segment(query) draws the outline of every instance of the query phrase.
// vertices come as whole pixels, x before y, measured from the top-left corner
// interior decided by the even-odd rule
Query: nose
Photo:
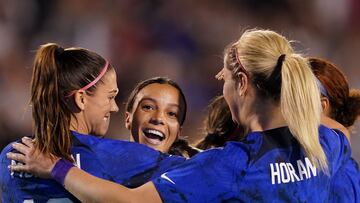
[[[111,112],[118,112],[119,110],[118,106],[115,100],[113,100],[111,104]]]
[[[224,78],[224,68],[222,68],[215,76],[216,79],[219,80],[223,80]]]
[[[155,125],[164,125],[164,121],[163,118],[164,120],[163,113],[160,111],[154,111],[151,117],[150,122],[151,123]]]

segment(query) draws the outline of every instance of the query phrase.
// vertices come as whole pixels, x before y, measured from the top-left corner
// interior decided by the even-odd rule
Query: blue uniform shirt
[[[339,179],[332,181],[336,173],[347,174],[343,165],[350,164],[346,169],[352,171],[354,178],[347,176],[347,178],[357,180],[359,176],[358,170],[353,168],[356,163],[350,161],[350,147],[348,142],[344,142],[344,138],[328,128],[321,126],[319,130],[321,144],[327,156],[330,176],[327,176],[317,169],[304,154],[299,144],[286,127],[274,129],[262,132],[254,132],[247,135],[243,142],[230,142],[223,148],[209,150],[195,156],[190,160],[152,180],[163,202],[244,202],[327,202],[332,201],[336,198],[330,194],[335,187],[350,188],[346,185],[349,181],[343,182]],[[360,193],[359,189],[353,193]],[[357,186],[353,188],[358,188],[359,181]]]
[[[339,138],[343,140],[345,144],[343,147],[343,152],[344,156],[348,156],[344,159],[342,159],[342,163],[337,172],[333,176],[331,183],[331,193],[330,191],[331,201],[329,202],[339,203],[339,202],[343,203],[347,203],[360,202],[360,178],[358,165],[355,160],[351,156],[351,149],[348,141],[345,135],[340,131],[335,130],[335,132],[339,134]]]
[[[144,145],[125,141],[114,140],[85,135],[73,132],[74,140],[73,145],[71,150],[78,167],[97,177],[112,181],[131,187],[136,187],[145,183],[151,179],[159,176],[171,167],[183,162],[185,158],[163,154]],[[0,184],[2,192],[2,202],[72,202],[78,201],[59,184],[52,180],[34,178],[31,174],[17,173],[11,174],[7,168],[11,161],[6,158],[6,153],[13,150],[10,144],[1,151],[0,157],[1,163]]]

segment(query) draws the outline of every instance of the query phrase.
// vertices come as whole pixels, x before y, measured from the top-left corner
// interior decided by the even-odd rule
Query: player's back
[[[320,140],[328,159],[330,176],[326,175],[314,166],[306,156],[296,139],[292,136],[288,128],[284,127],[261,132],[255,132],[248,134],[242,142],[230,142],[222,149],[215,149],[203,152],[176,168],[153,180],[155,186],[164,202],[286,202],[330,202],[331,181],[334,175],[350,156],[344,153],[345,143],[330,129],[320,126]]]

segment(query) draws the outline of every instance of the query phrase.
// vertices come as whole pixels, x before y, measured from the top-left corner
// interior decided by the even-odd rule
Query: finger
[[[22,143],[31,148],[33,147],[33,143],[31,138],[27,137],[23,137],[22,139]]]
[[[31,150],[29,147],[21,143],[13,143],[12,146],[13,148],[24,154],[29,154],[29,153]]]
[[[27,166],[25,165],[9,165],[8,167],[10,171],[15,172],[27,172]]]
[[[25,155],[18,153],[8,152],[6,155],[7,158],[11,160],[19,161],[20,162],[25,163]]]

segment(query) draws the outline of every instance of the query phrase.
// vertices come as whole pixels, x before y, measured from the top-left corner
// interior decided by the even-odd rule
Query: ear
[[[126,111],[125,114],[125,126],[128,130],[132,130],[131,129],[132,116],[130,112]]]
[[[86,94],[84,90],[80,90],[76,91],[76,92],[74,96],[75,103],[77,107],[81,110],[84,110],[86,101],[85,94]]]
[[[328,116],[330,115],[331,110],[330,103],[329,99],[325,97],[321,97],[321,102],[323,113],[324,114]]]
[[[240,96],[241,96],[245,95],[248,88],[249,80],[248,76],[244,73],[243,72],[239,72],[237,80],[237,90]]]

